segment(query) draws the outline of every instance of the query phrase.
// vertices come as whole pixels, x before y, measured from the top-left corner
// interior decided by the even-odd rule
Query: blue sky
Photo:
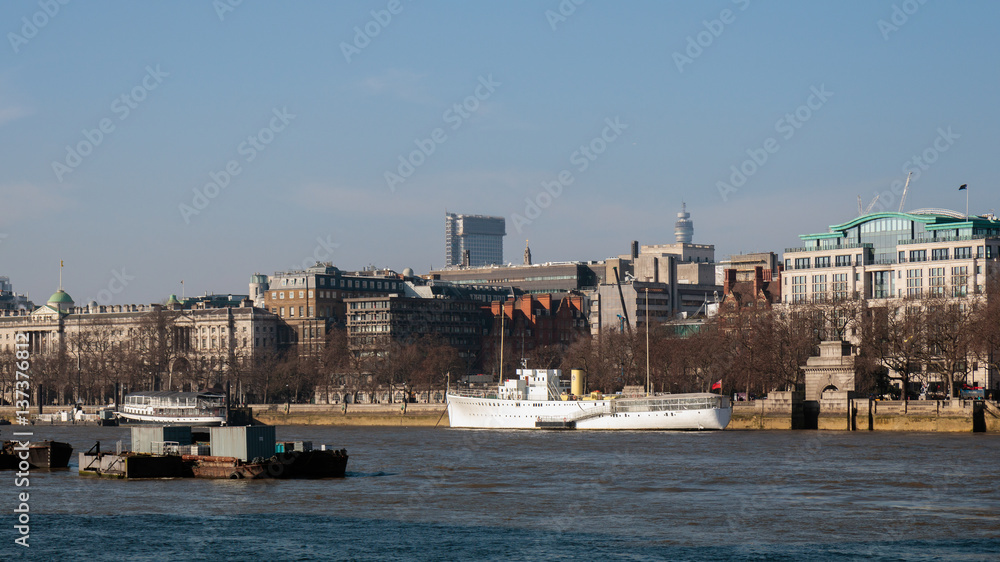
[[[536,261],[599,259],[626,252],[633,238],[645,244],[672,242],[675,216],[684,200],[695,221],[695,242],[715,244],[718,256],[796,246],[798,234],[820,231],[857,215],[857,196],[898,208],[891,186],[916,169],[905,207],[942,207],[965,211],[961,183],[969,184],[973,213],[998,208],[993,153],[1000,142],[998,3],[872,0],[830,3],[713,0],[704,2],[492,1],[243,2],[227,11],[228,0],[175,2],[48,2],[35,0],[0,3],[4,42],[0,52],[0,273],[40,302],[57,287],[59,259],[65,260],[64,287],[81,303],[91,299],[121,303],[157,302],[181,291],[246,293],[250,273],[274,273],[324,256],[346,270],[372,265],[421,272],[444,265],[443,216],[446,211],[506,216],[505,259],[519,263],[526,238]],[[416,164],[402,182],[387,181],[386,173],[400,174],[400,157]],[[750,172],[737,190],[732,183],[733,167]]]

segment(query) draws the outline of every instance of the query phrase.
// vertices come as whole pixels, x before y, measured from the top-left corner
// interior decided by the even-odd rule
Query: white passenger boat
[[[127,394],[120,410],[116,414],[123,423],[144,423],[164,425],[181,425],[214,426],[225,425],[227,420],[226,398],[224,394],[209,392],[150,391]]]
[[[634,397],[585,397],[572,395],[569,383],[561,379],[561,370],[519,369],[517,379],[504,380],[497,391],[463,391],[449,392],[447,396],[450,426],[454,428],[535,429],[668,430],[721,430],[726,428],[731,419],[732,407],[727,397],[709,393],[677,394],[663,394]]]

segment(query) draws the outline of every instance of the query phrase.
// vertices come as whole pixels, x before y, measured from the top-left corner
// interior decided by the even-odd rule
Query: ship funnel
[[[571,394],[578,396],[583,396],[585,393],[584,374],[583,370],[573,369],[571,372]]]

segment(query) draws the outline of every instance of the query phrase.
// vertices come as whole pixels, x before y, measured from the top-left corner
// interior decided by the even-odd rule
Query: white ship
[[[561,379],[561,370],[518,369],[518,379],[505,380],[496,391],[464,391],[448,392],[447,407],[451,428],[511,429],[675,430],[723,430],[729,424],[733,410],[727,397],[708,393],[678,394],[663,394],[635,397],[582,397],[582,376],[573,371],[573,388]]]
[[[123,423],[146,423],[164,425],[181,425],[214,426],[225,425],[227,420],[226,398],[224,394],[209,392],[150,391],[127,394],[121,409],[116,414]]]

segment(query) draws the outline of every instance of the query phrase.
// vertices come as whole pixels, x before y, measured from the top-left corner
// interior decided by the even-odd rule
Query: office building
[[[477,267],[504,263],[503,256],[503,238],[505,234],[505,221],[503,217],[446,213],[445,237],[446,267]]]

